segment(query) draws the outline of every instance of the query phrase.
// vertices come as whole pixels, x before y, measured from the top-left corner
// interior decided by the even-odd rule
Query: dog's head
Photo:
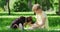
[[[27,17],[27,22],[31,22],[32,21],[32,17]]]
[[[31,17],[27,17],[27,22],[29,23],[30,21],[32,25],[34,23],[32,17],[30,16]]]
[[[25,23],[26,21],[26,17],[21,16],[19,20],[21,23]]]

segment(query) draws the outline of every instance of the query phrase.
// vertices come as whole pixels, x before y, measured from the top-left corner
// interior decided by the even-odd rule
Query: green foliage
[[[14,8],[15,13],[16,12],[20,12],[18,11],[22,12],[26,11],[24,12],[29,11],[31,10],[28,8],[28,4],[26,3],[25,2],[25,1],[17,1],[16,3],[15,1]]]
[[[32,18],[34,23],[35,21],[36,23],[36,18],[35,17]]]
[[[0,0],[0,12],[3,12],[4,10],[4,5],[6,5],[6,1],[4,0]]]
[[[3,8],[0,8],[0,12],[3,12]]]
[[[17,12],[22,11],[20,12],[25,11],[30,11],[32,10],[28,8],[28,0],[12,0],[14,1],[10,0],[11,1],[13,2],[10,2],[10,9]],[[50,9],[51,7],[54,11],[54,9],[58,9],[58,4],[59,6],[58,1],[58,0],[53,1],[55,0],[37,0],[37,2],[41,5],[43,10],[45,11]],[[6,0],[0,0],[0,7],[4,9],[4,5],[8,4],[7,3]],[[35,4],[35,0],[32,0],[32,5]],[[56,2],[57,2],[57,3],[56,4]],[[12,3],[14,4],[11,4]]]
[[[6,5],[6,0],[0,0],[0,7],[3,8],[4,8],[4,5]]]
[[[54,0],[50,0],[52,1],[50,2],[51,1],[49,0],[44,1],[46,2],[45,7],[46,5],[46,9],[44,6],[44,11],[45,9],[48,10],[51,8],[54,9],[53,6],[53,5],[54,4],[50,3]],[[43,3],[42,5],[44,5]]]

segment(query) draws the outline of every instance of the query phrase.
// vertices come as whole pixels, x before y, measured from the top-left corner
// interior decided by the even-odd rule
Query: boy
[[[48,22],[45,20],[47,19],[46,16],[47,16],[41,8],[39,4],[35,4],[35,6],[34,4],[32,8],[33,12],[37,13],[36,14],[36,22],[30,27],[26,29],[28,29],[33,30],[31,29],[42,28],[48,28]]]

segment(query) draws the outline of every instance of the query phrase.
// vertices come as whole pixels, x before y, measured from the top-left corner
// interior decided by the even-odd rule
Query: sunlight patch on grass
[[[10,16],[0,16],[0,18],[17,18],[22,16],[12,16],[8,15]],[[60,16],[47,16],[50,17],[60,17]],[[28,16],[23,16],[26,17],[30,17]],[[36,15],[32,16],[32,17],[36,17],[34,16]]]

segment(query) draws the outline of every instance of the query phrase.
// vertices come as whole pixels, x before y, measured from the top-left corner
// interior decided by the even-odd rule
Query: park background
[[[25,32],[58,32],[60,31],[60,0],[0,0],[0,32],[22,32],[18,29],[14,30],[16,29],[9,29],[8,27],[11,23],[12,21],[21,16],[26,16],[24,17],[32,16],[34,21],[37,20],[35,18],[35,14],[36,13],[32,12],[32,6],[37,3],[39,3],[43,10],[43,12],[44,10],[47,15],[49,23],[49,29],[48,27],[49,31],[45,30],[46,29],[38,30],[40,29],[34,30],[30,30],[32,31],[28,30],[28,31],[26,29]]]

